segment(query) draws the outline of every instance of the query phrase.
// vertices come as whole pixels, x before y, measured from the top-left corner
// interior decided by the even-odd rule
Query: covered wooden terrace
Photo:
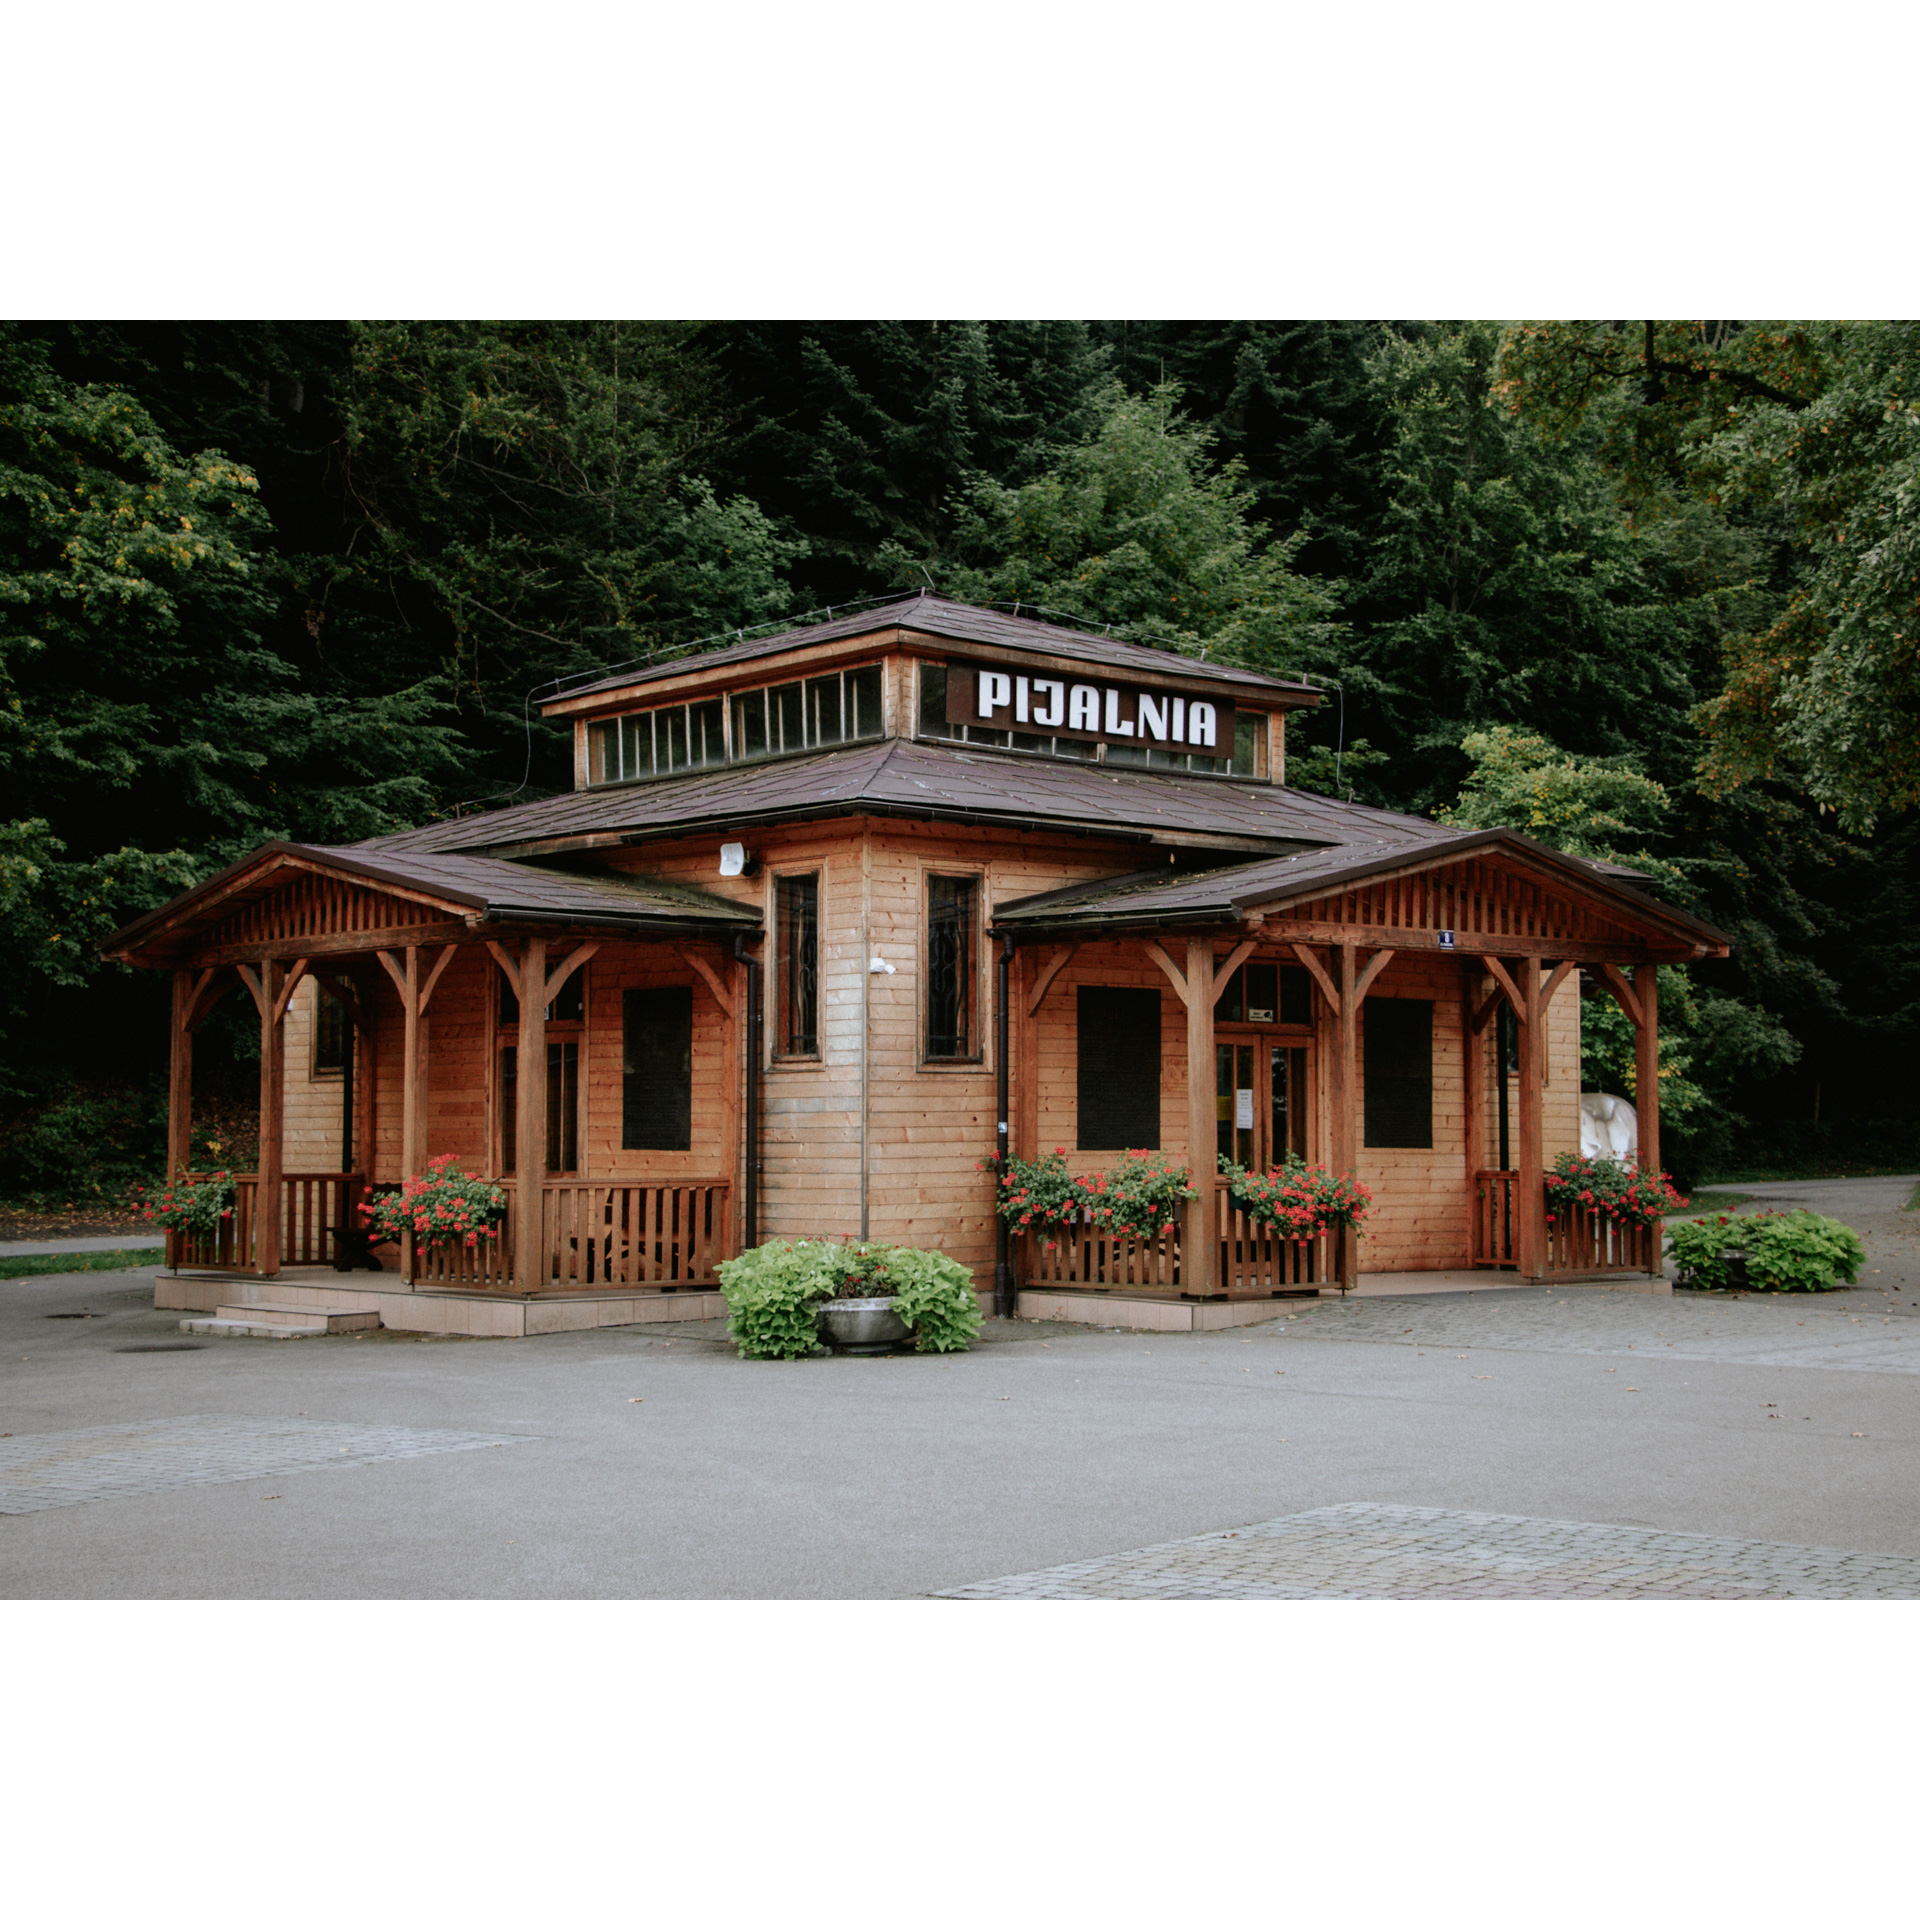
[[[1149,965],[1184,1015],[1184,1048],[1170,1042],[1164,1063],[1186,1087],[1185,1127],[1161,1143],[1200,1189],[1176,1235],[1150,1250],[1110,1240],[1089,1223],[1051,1245],[1034,1235],[1002,1263],[1001,1285],[1234,1301],[1359,1283],[1363,1245],[1351,1229],[1311,1243],[1276,1239],[1238,1209],[1215,1167],[1227,1118],[1221,1036],[1257,1037],[1257,1028],[1220,1022],[1221,1001],[1246,965],[1300,968],[1311,983],[1311,1006],[1259,1011],[1297,1051],[1310,1083],[1295,1094],[1311,1111],[1288,1142],[1268,1141],[1271,1161],[1288,1145],[1341,1174],[1370,1175],[1378,1206],[1393,1207],[1397,1181],[1422,1183],[1407,1209],[1431,1225],[1416,1248],[1407,1234],[1380,1233],[1367,1291],[1384,1261],[1416,1270],[1476,1269],[1530,1283],[1661,1271],[1660,1230],[1626,1230],[1584,1209],[1548,1209],[1545,1110],[1549,1009],[1570,983],[1612,996],[1635,1029],[1641,1165],[1659,1167],[1658,965],[1727,955],[1727,937],[1602,868],[1501,829],[1391,849],[1337,847],[1191,873],[1150,872],[1029,897],[997,910],[1006,1041],[1004,1118],[1013,1153],[1028,1160],[1066,1142],[1041,1124],[1046,1031],[1058,983],[1096,954]],[[1369,1153],[1363,1130],[1362,1011],[1383,980],[1437,1004],[1430,1031],[1451,1037],[1446,1100],[1434,1080],[1432,1125],[1452,1128],[1449,1153]],[[1508,1008],[1518,1058],[1496,1101],[1493,1023]],[[1577,1147],[1578,1041],[1570,1058]]]
[[[194,1035],[223,996],[243,986],[256,1007],[261,1041],[258,1170],[237,1176],[234,1211],[213,1239],[169,1238],[168,1264],[206,1274],[297,1277],[327,1264],[345,1271],[362,1221],[357,1204],[382,1172],[390,1183],[421,1174],[442,1143],[430,1137],[428,1092],[434,1069],[449,1057],[431,1034],[435,998],[453,967],[504,978],[518,1004],[520,1059],[546,1060],[548,1011],[573,974],[595,955],[632,945],[669,950],[710,992],[721,1018],[720,1145],[710,1172],[659,1179],[560,1177],[547,1173],[547,1073],[518,1073],[511,1116],[515,1151],[501,1236],[472,1250],[416,1247],[406,1235],[398,1250],[399,1281],[422,1290],[518,1296],[712,1287],[714,1264],[737,1250],[743,1225],[733,1191],[744,1138],[735,1068],[757,1001],[759,911],[688,887],[621,876],[581,874],[468,855],[400,854],[275,842],[116,934],[106,957],[172,973],[169,1179],[190,1168]],[[307,976],[340,1008],[355,1038],[342,1079],[338,1167],[285,1166],[285,1021],[296,989]],[[399,1142],[389,1166],[377,1167],[374,1105],[382,1048],[398,1048]]]

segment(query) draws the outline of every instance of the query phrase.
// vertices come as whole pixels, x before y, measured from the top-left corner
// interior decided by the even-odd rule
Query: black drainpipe
[[[746,953],[745,936],[737,934],[733,956],[746,968],[747,1024],[747,1049],[743,1124],[745,1143],[744,1189],[741,1218],[743,1250],[758,1245],[758,1196],[760,1165],[760,1067],[762,1036],[761,971],[760,961]]]
[[[1003,1318],[1014,1318],[1017,1303],[1010,1259],[1010,1239],[1008,1221],[996,1208],[1000,1194],[999,1179],[1009,1152],[1009,983],[1013,941],[1011,934],[1005,934],[997,961],[996,1050],[997,1114],[994,1185],[997,1224],[995,1286],[996,1313]]]

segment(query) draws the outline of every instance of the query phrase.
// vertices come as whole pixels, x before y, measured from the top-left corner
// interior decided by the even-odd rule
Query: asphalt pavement
[[[28,1488],[0,1518],[0,1595],[11,1597],[875,1597],[924,1595],[1352,1502],[1644,1528],[1876,1554],[1920,1556],[1920,1324],[1908,1303],[1920,1285],[1920,1216],[1900,1213],[1910,1181],[1826,1201],[1870,1237],[1869,1284],[1849,1296],[1782,1302],[1530,1290],[1418,1302],[1328,1302],[1266,1327],[1203,1335],[1148,1335],[1001,1323],[969,1354],[765,1363],[738,1359],[714,1322],[492,1341],[377,1334],[296,1341],[189,1341],[139,1270],[0,1281],[0,1487]]]

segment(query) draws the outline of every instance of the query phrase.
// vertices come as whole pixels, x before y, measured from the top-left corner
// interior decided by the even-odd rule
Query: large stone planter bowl
[[[840,1353],[868,1356],[888,1351],[908,1337],[909,1329],[896,1311],[897,1301],[892,1297],[835,1299],[818,1306],[815,1319],[821,1338]]]

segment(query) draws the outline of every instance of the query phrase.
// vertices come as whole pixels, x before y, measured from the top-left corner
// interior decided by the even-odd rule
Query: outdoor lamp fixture
[[[722,877],[753,877],[759,870],[758,858],[750,854],[741,842],[728,842],[720,847],[719,872]]]

